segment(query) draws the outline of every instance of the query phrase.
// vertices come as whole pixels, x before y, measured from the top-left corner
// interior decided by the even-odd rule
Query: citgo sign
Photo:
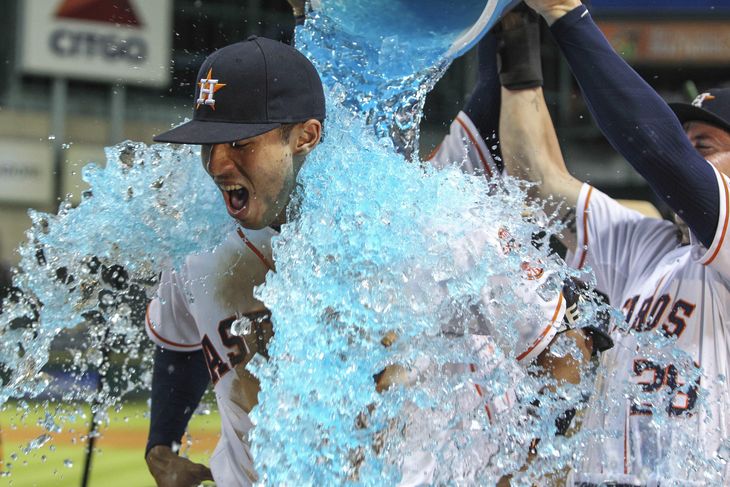
[[[171,0],[25,0],[22,15],[21,68],[25,73],[104,81],[145,84],[161,86],[169,83],[171,36]]]

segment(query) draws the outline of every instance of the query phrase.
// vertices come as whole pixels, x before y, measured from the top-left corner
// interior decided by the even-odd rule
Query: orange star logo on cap
[[[214,94],[221,88],[226,86],[226,84],[218,82],[218,79],[213,79],[212,66],[207,74],[206,78],[200,80],[198,84],[200,88],[199,96],[196,102],[196,110],[202,105],[210,106],[215,111],[215,103]]]

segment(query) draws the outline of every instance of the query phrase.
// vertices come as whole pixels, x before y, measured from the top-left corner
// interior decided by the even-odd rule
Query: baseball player
[[[257,480],[247,437],[252,425],[247,415],[257,402],[258,382],[244,367],[257,353],[267,358],[266,345],[273,333],[270,316],[262,303],[253,297],[253,288],[263,282],[267,272],[275,270],[270,242],[285,219],[285,209],[299,169],[319,141],[325,112],[321,83],[311,64],[294,49],[267,39],[253,37],[215,52],[207,58],[200,69],[195,95],[194,120],[154,139],[163,142],[201,144],[203,164],[220,189],[229,214],[240,224],[234,233],[214,252],[189,257],[180,271],[163,273],[157,296],[150,304],[147,316],[147,333],[157,345],[153,378],[150,433],[146,455],[148,465],[159,486],[188,486],[213,478],[219,486],[250,485]],[[176,449],[188,421],[208,384],[205,368],[214,385],[222,426],[221,438],[210,460],[211,470],[177,456]],[[449,134],[431,161],[437,165],[460,164],[465,170],[490,177],[498,172],[478,125],[467,113],[460,113]],[[541,356],[559,331],[566,306],[562,293],[556,292],[535,304],[543,311],[520,331],[520,348],[512,351],[516,360],[528,363]],[[512,245],[509,236],[496,230],[474,235],[474,245]],[[557,357],[545,361],[560,379],[562,366],[575,367],[568,357],[564,364]],[[547,276],[526,276],[526,289],[541,285]],[[590,341],[577,333],[575,340],[587,356]],[[391,377],[384,373],[378,387],[387,388]],[[492,127],[497,125],[498,110],[490,112]]]
[[[602,377],[582,427],[587,430],[585,450],[570,477],[571,485],[727,485],[730,477],[726,459],[730,422],[726,412],[730,403],[728,318],[730,311],[730,245],[727,237],[730,195],[727,175],[730,170],[730,90],[710,90],[692,103],[669,106],[614,52],[579,0],[527,0],[547,21],[580,86],[594,119],[610,142],[649,183],[655,192],[684,220],[692,233],[686,246],[673,223],[646,217],[626,208],[598,190],[573,178],[566,169],[540,87],[503,89],[500,136],[509,172],[537,182],[538,196],[550,197],[567,225],[561,239],[572,251],[572,265],[593,270],[599,286],[623,312],[626,322],[611,331],[616,346],[602,357]],[[522,51],[539,52],[539,46],[522,45]]]
[[[320,140],[325,113],[323,88],[316,70],[301,53],[282,43],[254,36],[216,51],[205,60],[197,78],[193,120],[156,137],[156,141],[202,145],[202,162],[220,189],[229,214],[241,225],[214,253],[189,257],[180,272],[163,272],[156,298],[148,306],[147,333],[158,346],[153,377],[151,430],[146,457],[151,471],[159,485],[194,485],[212,477],[221,486],[249,485],[256,480],[246,435],[251,426],[247,414],[256,402],[257,381],[242,369],[256,352],[266,357],[266,343],[272,334],[270,319],[262,304],[253,297],[253,287],[263,282],[265,274],[274,268],[269,239],[278,232],[273,228],[284,222],[285,210],[299,169]],[[212,472],[177,456],[171,446],[180,441],[184,428],[208,383],[203,362],[213,383],[222,423],[222,436],[211,458]]]

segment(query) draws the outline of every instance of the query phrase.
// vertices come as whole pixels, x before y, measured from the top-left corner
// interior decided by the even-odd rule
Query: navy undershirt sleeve
[[[711,245],[717,228],[719,215],[719,190],[713,168],[692,146],[677,118],[665,102],[613,49],[593,21],[584,6],[580,6],[554,23],[551,30],[580,86],[589,109],[598,125],[611,144],[647,181],[655,193],[673,209],[687,224],[697,238],[707,247]]]
[[[493,33],[488,33],[478,44],[479,75],[478,80],[463,110],[467,114],[478,130],[481,136],[485,141],[492,157],[501,171],[502,165],[501,153],[498,143],[498,133],[501,99],[501,87],[496,63],[497,47],[497,39]]]
[[[169,351],[156,346],[154,359],[151,398],[150,429],[145,454],[145,458],[153,446],[162,445],[171,446],[175,443],[180,443],[188,423],[207,388],[210,380],[202,351],[188,352]]]

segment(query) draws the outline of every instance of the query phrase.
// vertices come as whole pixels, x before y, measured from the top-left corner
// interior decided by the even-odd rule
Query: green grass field
[[[34,440],[46,432],[42,425],[46,417],[46,411],[37,405],[32,405],[27,412],[16,403],[10,403],[0,413],[0,427],[2,431],[2,474],[0,486],[28,487],[37,486],[77,487],[81,485],[90,412],[88,405],[74,405],[64,407],[59,417],[71,414],[75,416],[60,424],[63,432],[53,434],[51,439],[41,447],[26,454],[23,450]],[[129,403],[118,412],[110,412],[109,423],[101,428],[101,435],[97,440],[89,485],[93,487],[147,487],[155,485],[143,458],[148,426],[147,405],[142,403]],[[210,415],[197,415],[192,419],[189,430],[191,441],[183,447],[183,453],[194,461],[205,463],[216,443],[219,429],[219,416],[213,411]]]

